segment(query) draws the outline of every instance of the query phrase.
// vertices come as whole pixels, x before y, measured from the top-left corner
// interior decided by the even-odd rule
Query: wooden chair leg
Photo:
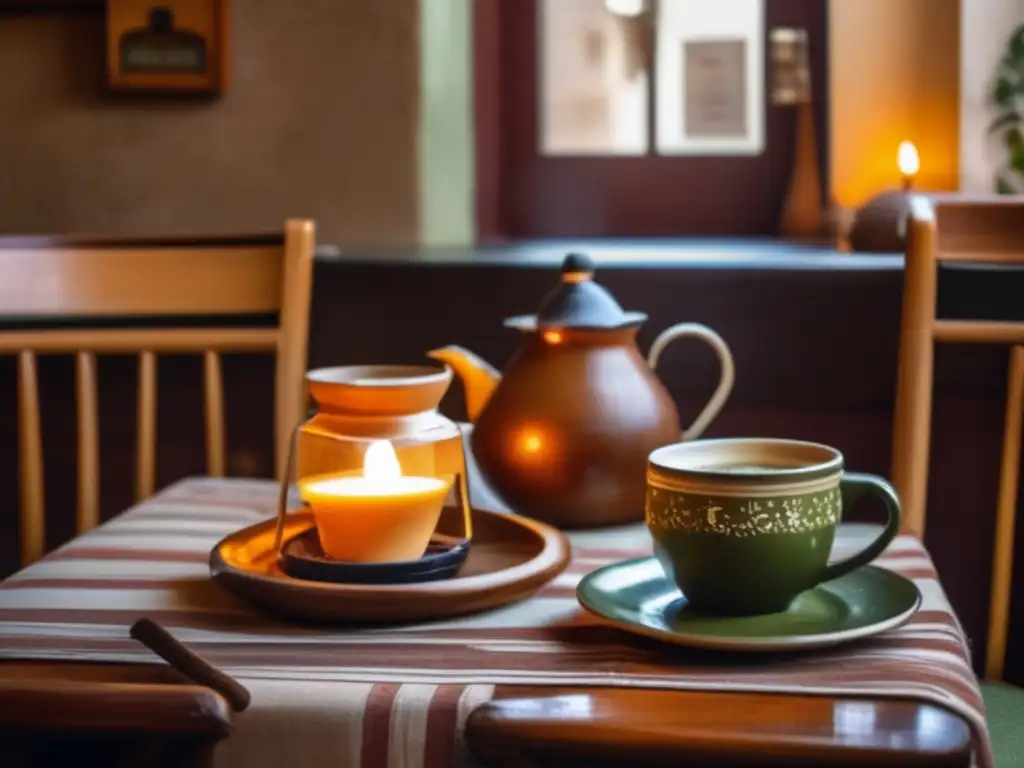
[[[1016,518],[1017,508],[1022,432],[1024,425],[1024,346],[1016,346],[1011,350],[1008,380],[1004,435],[997,509],[991,585],[987,650],[986,655],[986,677],[991,680],[1002,680],[1008,634]]]

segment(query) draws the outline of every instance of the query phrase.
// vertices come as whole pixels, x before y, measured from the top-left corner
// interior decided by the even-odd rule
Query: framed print
[[[228,0],[107,0],[107,69],[109,87],[118,91],[195,93],[213,95],[221,93],[226,86],[227,60]]]
[[[726,41],[684,41],[684,129],[686,136],[694,138],[745,138],[747,134],[746,51],[746,40]]]
[[[752,156],[762,154],[766,145],[766,55],[767,51],[766,0],[661,0],[657,30],[655,93],[657,107],[655,111],[657,152],[664,155],[712,156]]]

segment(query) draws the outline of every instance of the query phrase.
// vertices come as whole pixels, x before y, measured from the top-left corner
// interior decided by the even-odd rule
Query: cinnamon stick
[[[234,712],[243,712],[249,705],[251,699],[249,691],[236,680],[220,670],[184,645],[157,623],[146,618],[137,621],[130,629],[130,635],[163,659],[172,667],[196,683],[208,687],[224,696]]]

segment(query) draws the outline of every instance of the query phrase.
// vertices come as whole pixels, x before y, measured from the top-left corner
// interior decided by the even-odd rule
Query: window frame
[[[537,86],[523,83],[528,78],[512,70],[506,34],[526,8],[531,20],[536,18],[536,0],[478,0],[474,4],[473,32],[474,36],[474,100],[476,189],[475,194],[477,241],[481,244],[506,242],[520,238],[507,213],[509,193],[506,188],[506,169],[509,165],[509,148],[523,131],[523,120],[509,108],[510,91]],[[766,25],[771,27],[786,26],[807,28],[811,34],[810,65],[814,96],[814,116],[823,199],[828,200],[829,178],[829,129],[828,4],[817,0],[766,0]],[[602,162],[623,164],[683,158],[697,162],[701,174],[745,158],[732,155],[662,155],[650,154],[597,158]],[[768,143],[779,123],[770,106],[765,128]],[[561,157],[569,163],[590,161],[594,156],[567,156]],[[795,133],[795,112],[783,122],[793,125],[785,133]],[[521,50],[519,56],[536,56],[536,40],[527,52]],[[774,162],[770,173],[788,175],[788,168],[780,170]],[[769,92],[766,81],[765,99]],[[639,234],[624,237],[645,237]],[[769,75],[766,63],[765,76]]]

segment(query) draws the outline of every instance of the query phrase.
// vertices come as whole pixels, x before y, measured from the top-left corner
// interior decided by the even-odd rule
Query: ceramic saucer
[[[472,508],[472,544],[467,548],[465,562],[452,577],[415,583],[338,583],[295,578],[285,573],[277,544],[277,518],[261,521],[226,536],[211,550],[209,562],[213,582],[273,614],[305,621],[344,623],[383,624],[418,622],[480,612],[528,597],[565,570],[570,561],[571,549],[568,539],[558,530],[528,518]],[[283,539],[287,541],[316,525],[310,509],[296,509],[285,517]],[[437,532],[461,540],[464,519],[461,505],[443,508]]]
[[[822,648],[861,639],[900,626],[912,617],[921,603],[921,594],[914,583],[892,572],[873,566],[866,566],[836,580],[823,583],[799,595],[785,612],[746,617],[719,617],[699,613],[691,609],[675,584],[669,581],[655,558],[649,557],[605,566],[584,577],[577,589],[577,597],[584,608],[624,630],[674,644],[722,651],[774,652]]]

